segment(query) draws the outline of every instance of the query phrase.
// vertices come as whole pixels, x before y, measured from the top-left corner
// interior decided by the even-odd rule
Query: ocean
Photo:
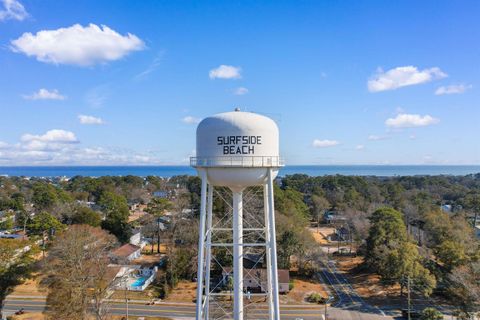
[[[440,165],[290,165],[281,169],[279,175],[282,176],[294,174],[306,174],[312,176],[334,175],[338,174],[343,175],[368,176],[404,176],[427,175],[465,175],[469,174],[480,173],[480,165],[452,165],[448,166]],[[188,166],[16,166],[4,167],[0,166],[0,175],[9,176],[44,177],[56,177],[61,176],[70,177],[79,175],[95,177],[104,176],[123,176],[128,175],[145,176],[152,175],[164,177],[171,177],[177,175],[196,175],[195,170]]]

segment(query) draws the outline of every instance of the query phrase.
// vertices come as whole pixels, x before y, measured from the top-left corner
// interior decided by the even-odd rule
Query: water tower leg
[[[198,257],[197,280],[197,286],[196,309],[196,320],[204,320],[203,313],[203,281],[204,271],[203,267],[204,263],[205,236],[206,207],[207,201],[207,176],[205,170],[200,170],[201,184],[201,194],[200,217],[199,235],[198,250]]]
[[[268,180],[267,184],[268,192],[268,203],[269,219],[268,224],[270,233],[270,237],[269,241],[271,253],[271,264],[272,288],[273,312],[275,320],[279,320],[280,316],[278,278],[277,256],[276,241],[275,220],[274,199],[273,182],[272,171],[270,167],[268,170]]]
[[[272,279],[271,256],[270,239],[269,212],[269,208],[268,187],[266,183],[264,186],[264,213],[265,229],[266,255],[267,283],[267,301],[269,313],[269,320],[274,320],[273,313],[273,307],[272,284]]]
[[[233,315],[235,320],[243,320],[243,244],[243,214],[242,191],[237,191],[233,190],[233,264],[233,274],[234,296],[234,306]]]
[[[211,257],[211,248],[212,226],[212,221],[213,199],[213,185],[209,184],[208,186],[207,205],[207,230],[206,249],[205,282],[205,301],[204,314],[204,318],[208,320],[209,318],[209,313],[210,291],[210,279]]]

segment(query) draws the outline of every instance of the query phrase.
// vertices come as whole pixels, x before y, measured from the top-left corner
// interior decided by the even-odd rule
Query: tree
[[[391,250],[398,249],[399,245],[405,243],[407,240],[407,236],[401,213],[391,208],[384,207],[375,211],[369,219],[371,224],[367,241],[367,250],[365,258],[366,263],[375,270],[379,271],[384,270],[388,262],[386,259]]]
[[[72,224],[87,224],[94,227],[99,227],[101,224],[101,218],[98,212],[95,211],[87,207],[77,207],[72,217]]]
[[[54,241],[49,254],[46,270],[50,280],[47,302],[50,307],[48,312],[52,319],[67,319],[78,320],[88,318],[88,314],[92,312],[97,320],[106,319],[106,307],[104,300],[108,286],[107,279],[108,266],[109,262],[108,253],[115,243],[115,238],[103,230],[86,225],[72,225],[67,232],[61,233]],[[94,304],[90,303],[93,298]]]
[[[131,227],[128,223],[129,211],[127,200],[124,196],[118,195],[112,192],[107,191],[102,193],[98,202],[102,207],[105,213],[106,217],[104,221],[102,221],[102,228],[107,230],[114,234],[122,243],[127,242],[131,234]]]
[[[292,231],[289,230],[283,233],[282,233],[278,242],[278,250],[280,263],[280,268],[289,269],[290,267],[290,257],[298,250],[298,246],[299,242],[297,235]]]
[[[288,216],[295,216],[296,219],[304,224],[308,221],[309,214],[309,210],[307,206],[304,201],[302,193],[292,189],[288,188],[284,190],[275,186],[275,194],[274,192],[276,210]]]
[[[33,187],[33,202],[35,206],[38,210],[43,210],[51,208],[59,199],[58,198],[56,190],[54,186],[50,184],[41,182],[36,182]]]
[[[22,249],[30,243],[25,240],[0,239],[0,305],[10,288],[21,283],[22,280],[28,278],[32,270],[33,260],[31,256],[37,252],[35,245],[29,251],[25,251]]]
[[[49,232],[58,231],[64,228],[64,225],[60,222],[53,216],[47,212],[43,211],[34,216],[33,219],[30,219],[27,225],[27,228],[30,234],[40,235],[45,232]]]
[[[480,308],[480,261],[475,261],[455,268],[448,276],[450,284],[448,290],[463,313],[469,316]]]
[[[399,282],[401,286],[401,292],[402,294],[407,279],[412,279],[414,283],[421,293],[428,296],[436,285],[435,277],[421,264],[421,258],[415,245],[409,241],[401,213],[391,208],[382,208],[375,211],[370,218],[371,226],[367,240],[365,262],[372,270],[376,272],[385,280]]]
[[[468,208],[470,208],[473,212],[474,210],[474,218],[473,223],[475,228],[475,224],[478,222],[478,218],[480,214],[480,192],[476,191],[478,192],[473,192],[469,194],[466,196],[464,201]]]
[[[145,211],[149,213],[155,217],[157,221],[157,253],[160,253],[160,219],[166,212],[168,210],[172,209],[174,206],[172,202],[167,199],[163,198],[154,198],[148,203],[147,207]]]
[[[8,230],[12,229],[15,225],[14,220],[14,215],[13,213],[9,213],[5,215],[4,220],[5,221],[0,222],[0,230]]]
[[[440,245],[435,248],[436,255],[438,259],[442,262],[447,270],[451,270],[458,266],[462,265],[468,258],[465,253],[465,247],[460,243],[455,241],[449,240],[444,240]]]
[[[317,233],[318,231],[319,226],[320,222],[321,217],[322,218],[325,211],[327,209],[330,207],[330,204],[326,198],[320,195],[312,195],[313,211],[313,216],[315,219],[317,223]]]
[[[420,320],[443,320],[444,318],[441,312],[434,308],[428,307],[423,310],[421,316],[420,315]]]

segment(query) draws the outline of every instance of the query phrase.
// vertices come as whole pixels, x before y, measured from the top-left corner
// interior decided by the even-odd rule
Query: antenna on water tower
[[[195,167],[201,179],[201,195],[197,281],[196,320],[211,319],[214,314],[211,308],[221,293],[214,292],[220,283],[211,288],[210,272],[213,261],[212,250],[218,247],[227,249],[231,247],[233,252],[233,310],[231,314],[235,320],[244,320],[244,298],[259,294],[244,293],[243,266],[244,249],[263,247],[266,260],[267,286],[264,293],[268,306],[270,320],[280,320],[278,276],[276,248],[273,182],[280,168],[284,166],[283,160],[279,157],[279,137],[278,128],[274,121],[267,117],[255,113],[243,112],[238,107],[232,112],[222,113],[208,117],[201,121],[197,128],[196,157],[191,157],[191,166]],[[228,187],[232,191],[231,215],[228,220],[232,222],[230,228],[218,228],[218,221],[213,226],[213,194],[214,188]],[[249,221],[252,217],[244,214],[243,191],[253,186],[260,186],[263,190],[263,227],[254,228]],[[230,232],[229,237],[213,237],[219,232]],[[259,235],[254,242],[247,232],[255,232]],[[245,221],[247,228],[242,228]]]

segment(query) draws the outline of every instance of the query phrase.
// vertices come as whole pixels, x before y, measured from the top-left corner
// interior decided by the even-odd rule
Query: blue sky
[[[68,1],[0,0],[0,165],[149,164],[184,164],[194,151],[196,122],[201,118],[238,107],[267,115],[278,121],[281,134],[281,152],[289,164],[480,164],[480,34],[480,1]]]

